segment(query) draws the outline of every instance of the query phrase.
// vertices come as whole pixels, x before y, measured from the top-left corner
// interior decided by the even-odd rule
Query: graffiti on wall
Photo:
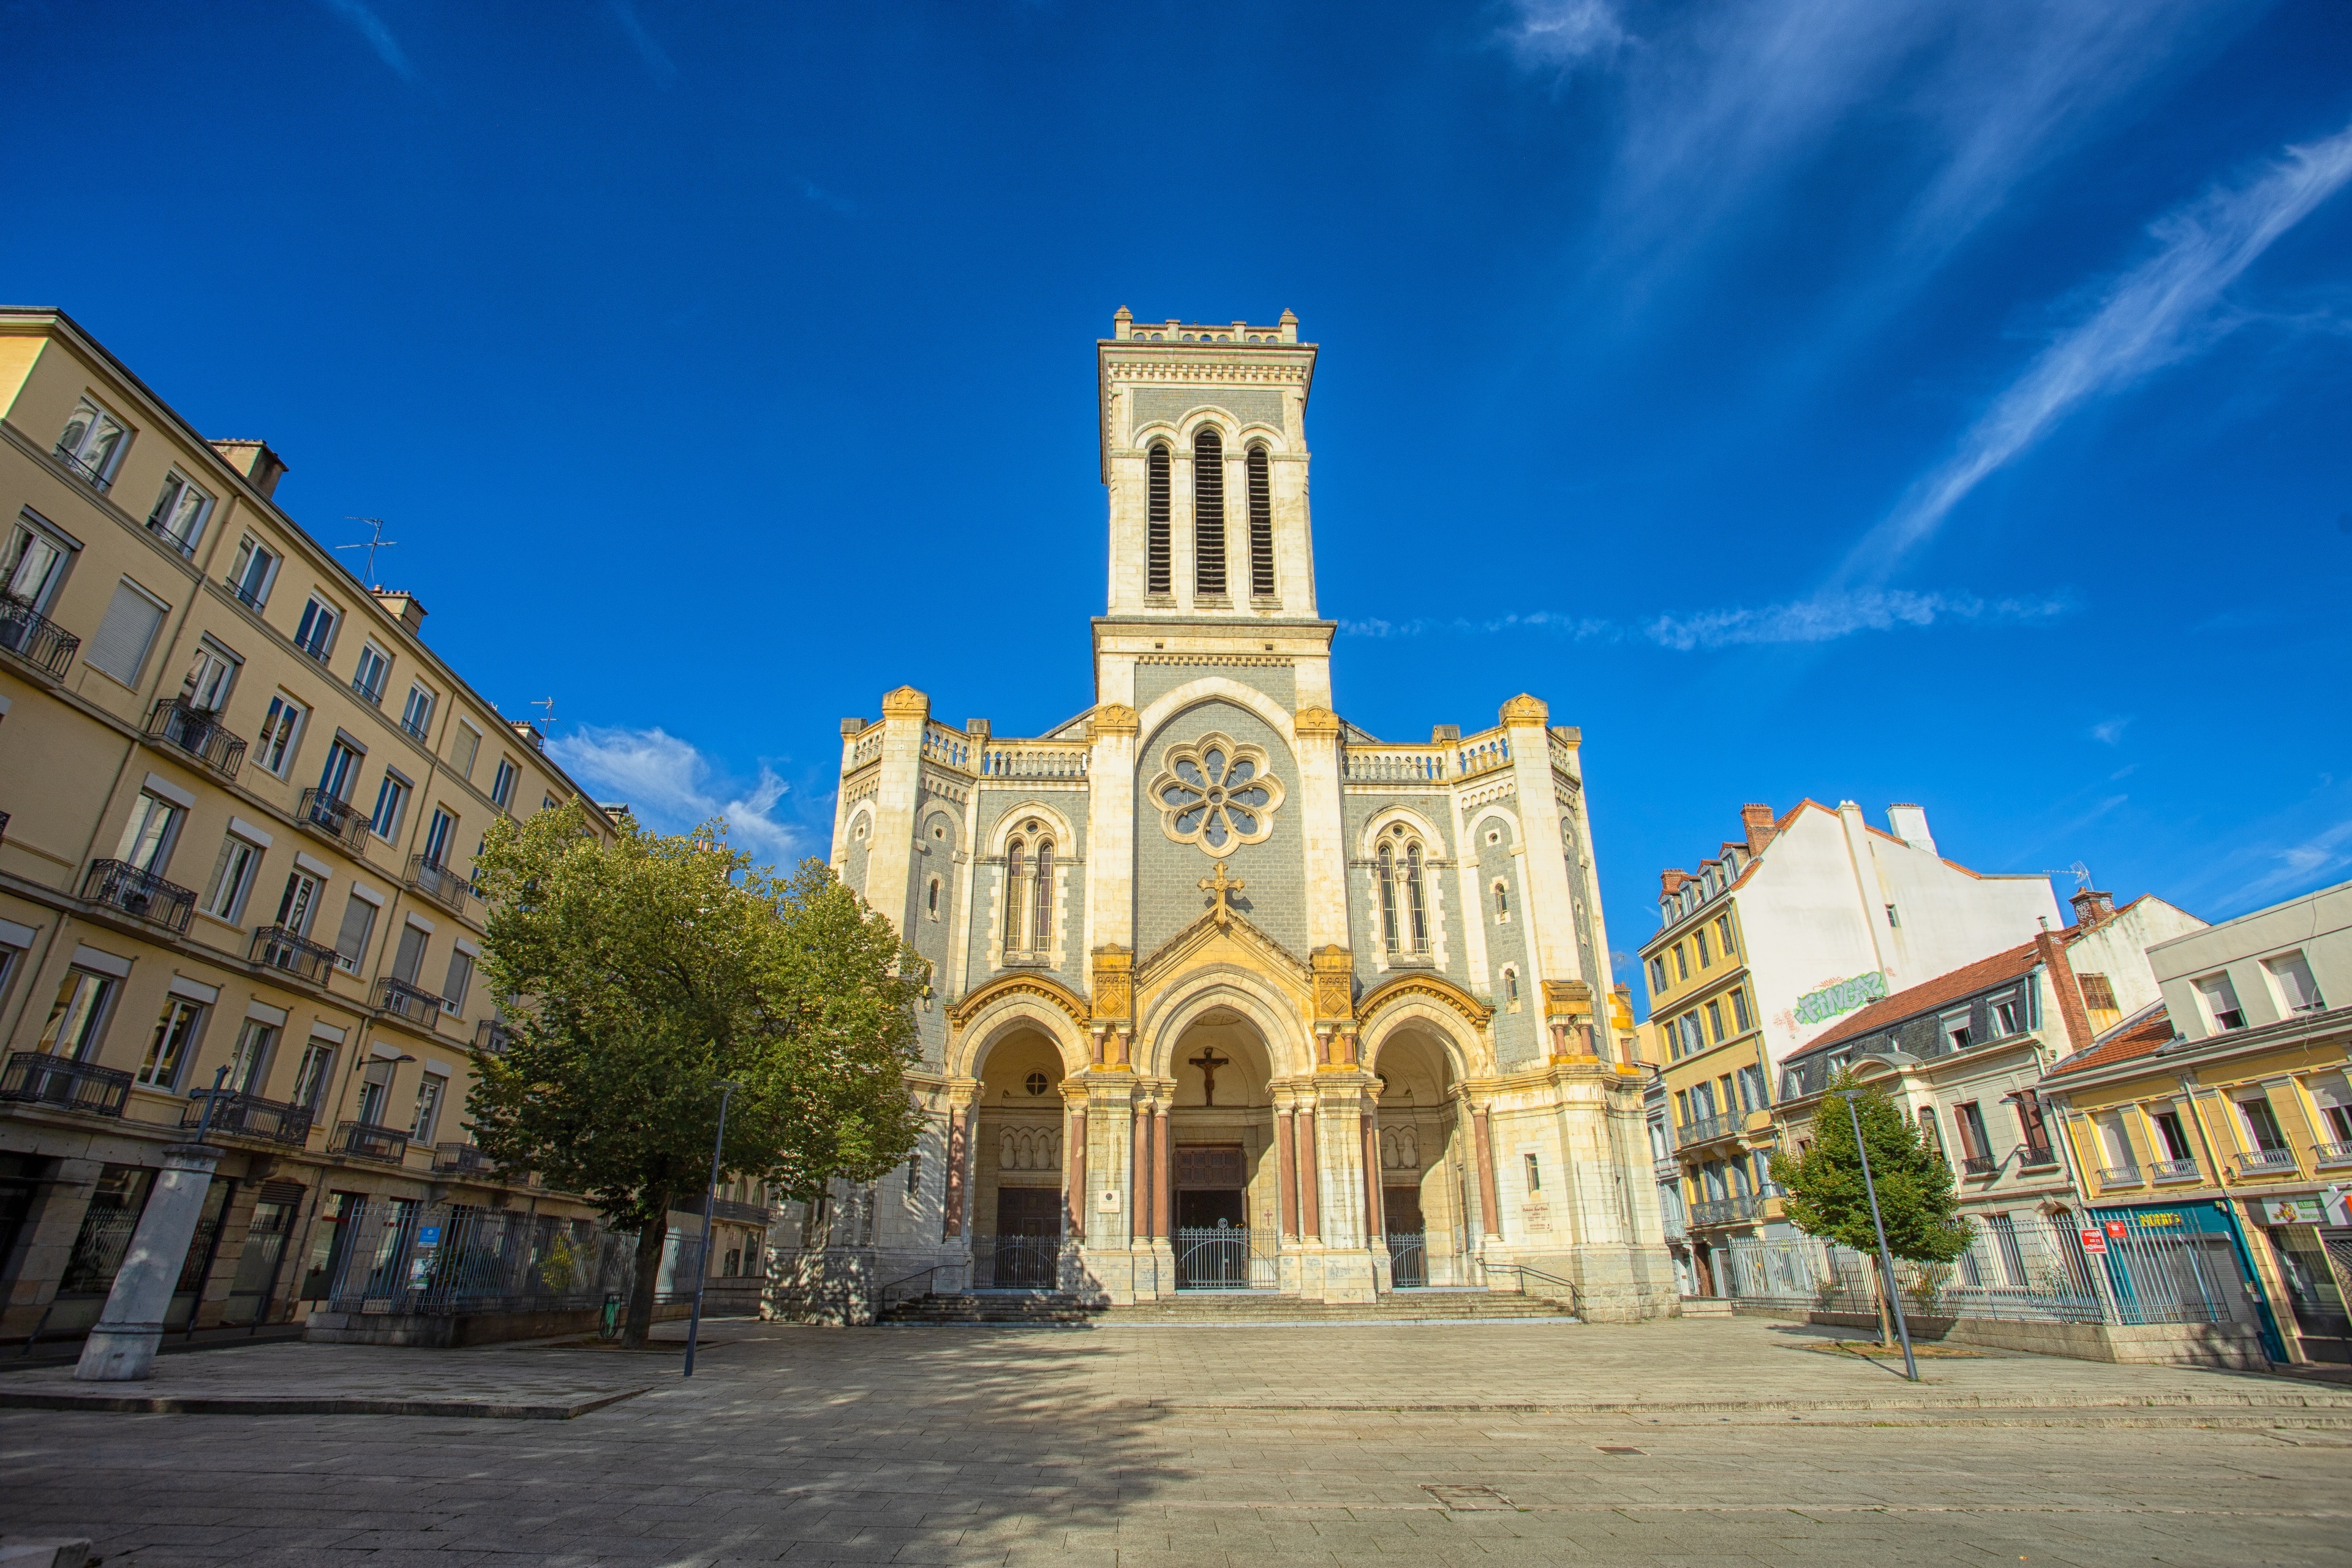
[[[1854,1010],[1888,994],[1887,983],[1882,972],[1873,972],[1832,983],[1800,997],[1793,1009],[1793,1016],[1801,1025],[1816,1024]]]

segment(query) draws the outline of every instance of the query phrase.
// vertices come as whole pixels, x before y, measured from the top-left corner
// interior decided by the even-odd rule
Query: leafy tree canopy
[[[1811,1143],[1798,1155],[1777,1154],[1769,1164],[1771,1179],[1785,1189],[1787,1217],[1800,1229],[1874,1258],[1878,1242],[1853,1126],[1842,1094],[1859,1089],[1854,1099],[1889,1250],[1895,1257],[1916,1262],[1949,1262],[1966,1249],[1971,1233],[1968,1220],[1958,1215],[1952,1170],[1880,1087],[1859,1087],[1850,1070],[1834,1075],[1814,1114]]]
[[[916,1142],[920,1122],[901,1075],[918,1056],[913,1006],[927,979],[927,964],[821,862],[808,859],[789,879],[752,868],[715,822],[687,837],[646,833],[625,819],[613,842],[597,839],[578,801],[523,821],[496,823],[477,861],[477,878],[490,910],[481,970],[507,1005],[509,1040],[498,1053],[479,1052],[469,1108],[476,1142],[492,1159],[589,1197],[616,1227],[639,1232],[639,1270],[625,1338],[643,1343],[669,1209],[699,1196],[707,1184],[723,1080],[736,1084],[728,1110],[721,1169],[805,1200],[835,1178],[871,1181],[902,1161]]]

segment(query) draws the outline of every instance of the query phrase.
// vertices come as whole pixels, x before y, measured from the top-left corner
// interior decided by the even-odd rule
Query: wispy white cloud
[[[731,840],[759,858],[785,863],[803,851],[803,839],[796,827],[771,815],[788,789],[784,781],[764,764],[749,788],[721,780],[708,758],[692,743],[661,730],[586,726],[574,733],[549,740],[547,747],[562,766],[593,787],[603,798],[625,800],[646,826],[666,831],[681,831],[714,817],[725,818]]]
[[[2224,908],[2242,909],[2256,907],[2294,889],[2323,885],[2331,875],[2352,866],[2352,819],[2343,819],[2296,842],[2267,852],[2272,869],[2242,885],[2225,900]]]
[[[1481,619],[1342,620],[1340,629],[1348,635],[1384,638],[1448,633],[1475,635],[1517,631],[1549,633],[1579,641],[1643,641],[1678,651],[1710,650],[1739,646],[1824,643],[1862,632],[1929,626],[1938,623],[2020,624],[2050,620],[2072,612],[2074,601],[2062,595],[1987,600],[1972,595],[1866,589],[1822,594],[1782,604],[1661,614],[1636,624],[1557,612],[1533,612]]]
[[[2107,719],[2093,725],[2089,731],[2090,737],[2105,744],[2113,745],[2119,743],[2126,729],[2132,721],[2133,716],[2126,715]]]
[[[678,73],[676,64],[645,26],[631,0],[608,0],[608,8],[651,73],[657,86],[666,89],[674,85]]]
[[[2095,395],[2115,391],[2209,344],[2225,326],[2217,310],[2223,293],[2268,247],[2352,178],[2352,126],[2323,141],[2287,150],[2284,157],[2242,185],[2216,189],[2153,225],[2158,251],[2115,280],[2088,318],[2062,332],[1973,424],[1950,457],[1915,484],[1898,507],[1855,546],[1832,582],[1883,583],[1916,550],[1929,540],[1953,510],[1980,482],[2036,444],[2073,411]]]
[[[388,26],[362,0],[320,0],[327,9],[352,25],[368,43],[386,67],[404,79],[414,80],[414,69]]]
[[[1555,69],[1612,56],[1628,41],[1628,34],[1612,0],[1512,0],[1513,20],[1503,28],[1501,37],[1522,66]]]

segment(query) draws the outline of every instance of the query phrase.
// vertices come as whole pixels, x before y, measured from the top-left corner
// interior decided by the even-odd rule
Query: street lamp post
[[[1902,1343],[1906,1378],[1916,1384],[1918,1380],[1913,1349],[1900,1300],[1866,1149],[1854,1100],[1858,1090],[1848,1089],[1840,1093],[1847,1105],[1864,1178],[1875,1234],[1884,1285]]]
[[[709,1185],[707,1185],[701,1239],[697,1260],[697,1276],[689,1324],[689,1332],[682,1376],[692,1377],[708,1268],[716,1186],[719,1172],[729,1100],[737,1084],[722,1080],[717,1085],[722,1091]]]

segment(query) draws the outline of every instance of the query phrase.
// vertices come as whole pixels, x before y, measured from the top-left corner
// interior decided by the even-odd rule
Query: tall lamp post
[[[1919,1378],[1896,1284],[1866,1149],[1854,1101],[1859,1090],[1850,1089],[1839,1092],[1847,1104],[1865,1183],[1875,1234],[1884,1285],[1902,1343],[1906,1378],[1916,1383]]]
[[[697,1276],[689,1324],[689,1332],[682,1375],[689,1378],[693,1375],[699,1321],[707,1280],[716,1185],[719,1172],[729,1100],[737,1083],[722,1080],[716,1085],[722,1092],[712,1158],[709,1181],[706,1193],[701,1239],[697,1259]]]

